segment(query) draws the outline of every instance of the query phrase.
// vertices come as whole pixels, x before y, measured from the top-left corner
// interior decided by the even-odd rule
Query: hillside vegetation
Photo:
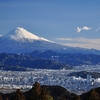
[[[58,86],[39,86],[41,85],[37,82],[36,81],[34,85],[33,83],[33,86],[29,91],[23,92],[19,89],[16,90],[16,92],[9,93],[3,94],[1,90],[0,96],[0,100],[100,100],[100,87],[95,89],[91,89],[89,92],[81,94],[82,95],[78,95],[74,93],[69,92],[69,91],[62,87]]]

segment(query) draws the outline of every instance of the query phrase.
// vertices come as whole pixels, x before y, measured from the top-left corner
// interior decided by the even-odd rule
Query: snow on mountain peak
[[[17,41],[21,40],[24,41],[26,39],[31,41],[34,40],[39,40],[39,37],[29,32],[23,28],[18,28],[20,27],[17,28],[11,32],[13,34],[10,35],[11,39],[13,39]]]
[[[35,40],[45,41],[50,42],[50,41],[44,38],[40,37],[37,36],[32,33],[27,31],[27,30],[23,28],[17,27],[17,28],[7,34],[6,33],[6,37],[11,39],[12,40],[25,42],[26,40],[30,42],[34,41]]]

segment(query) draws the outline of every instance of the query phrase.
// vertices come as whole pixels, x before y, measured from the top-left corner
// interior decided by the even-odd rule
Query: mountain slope
[[[36,50],[40,50],[40,51],[49,49],[53,49],[51,50],[55,49],[57,50],[58,49],[62,49],[62,46],[54,43],[49,40],[42,37],[39,37],[33,34],[22,28],[19,28],[19,27],[15,29],[8,33],[4,35],[0,38],[0,52],[15,53],[19,53],[30,52]]]
[[[7,70],[26,70],[26,68],[32,68],[47,69],[63,69],[61,68],[71,69],[72,67],[65,64],[64,64],[51,60],[38,58],[36,57],[32,57],[28,55],[20,54],[15,54],[1,53],[0,56],[0,69]]]
[[[42,37],[37,36],[30,32],[29,32],[26,30],[22,28],[19,27],[6,34],[1,36],[0,39],[0,53],[6,52],[7,53],[22,53],[31,52],[36,50],[41,51],[51,50],[59,52],[70,53],[82,53],[89,54],[91,53],[96,54],[100,54],[100,51],[99,50],[89,49],[78,48],[74,47],[70,47],[58,44],[51,41]]]
[[[49,50],[45,51],[41,51],[43,52],[38,51],[34,51],[28,54],[31,56],[40,58],[53,60],[56,61],[67,64],[71,66],[75,66],[88,65],[100,65],[100,55],[93,54],[89,54],[75,53],[60,53]]]
[[[19,42],[31,42],[37,40],[42,41],[46,41],[50,42],[50,41],[44,38],[40,37],[39,37],[35,35],[30,32],[29,32],[26,30],[22,28],[18,27],[17,28],[8,33],[3,36],[2,37],[2,41],[6,39],[7,40],[11,40]]]

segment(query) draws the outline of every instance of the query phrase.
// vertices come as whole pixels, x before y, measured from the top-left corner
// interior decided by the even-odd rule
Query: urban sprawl
[[[18,89],[18,88],[27,90],[31,88],[33,84],[37,81],[38,82],[42,85],[48,85],[53,86],[58,85],[56,86],[61,86],[72,92],[74,92],[78,94],[88,91],[92,88],[95,88],[100,86],[100,78],[95,78],[97,79],[92,78],[92,76],[91,75],[87,75],[87,78],[84,79],[84,78],[72,76],[68,76],[70,73],[79,71],[81,70],[66,70],[64,69],[60,70],[56,70],[40,69],[35,69],[31,71],[6,71],[0,70],[0,89]]]

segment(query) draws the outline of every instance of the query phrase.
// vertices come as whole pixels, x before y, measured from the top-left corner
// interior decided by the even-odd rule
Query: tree
[[[53,100],[53,98],[49,95],[48,94],[45,89],[46,88],[42,88],[38,82],[35,82],[35,84],[33,84],[33,86],[31,90],[30,91],[29,100]]]
[[[42,88],[41,95],[41,100],[49,100],[48,96],[45,89],[46,88]]]
[[[17,89],[17,91],[15,93],[14,98],[13,96],[12,100],[26,100],[24,94],[19,90],[21,89]]]
[[[91,89],[93,90],[90,90],[88,97],[89,97],[88,100],[100,100],[98,93],[94,90],[96,89]]]
[[[29,100],[40,100],[40,96],[42,88],[41,88],[39,83],[37,82],[36,81],[34,85],[33,83],[33,86],[31,90],[30,91],[30,95]]]
[[[77,95],[76,95],[71,99],[74,100],[81,100],[79,96]]]

